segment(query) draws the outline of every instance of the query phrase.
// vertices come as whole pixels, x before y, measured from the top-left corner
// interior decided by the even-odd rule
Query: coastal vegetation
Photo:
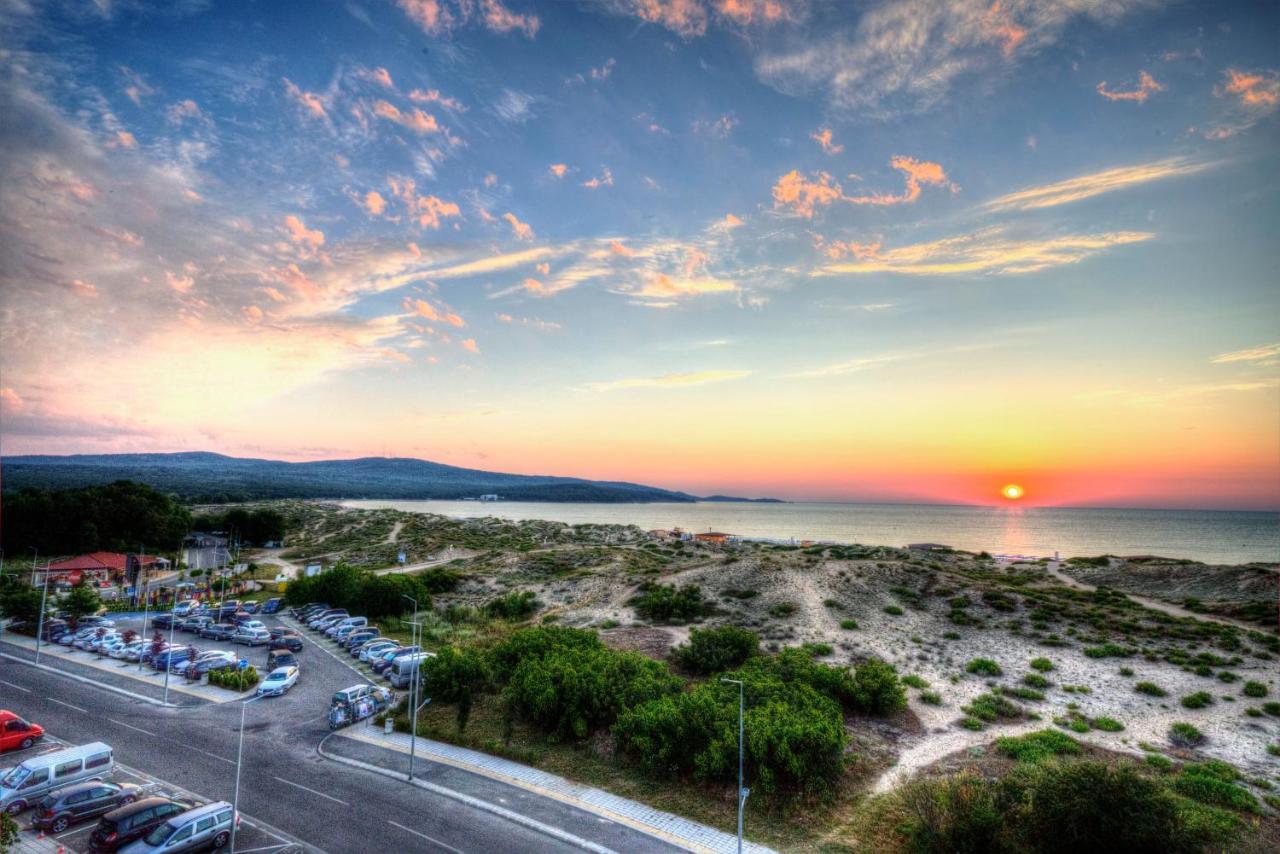
[[[117,481],[101,485],[52,490],[32,488],[14,492],[6,491],[0,510],[0,545],[11,560],[35,550],[41,555],[53,556],[99,551],[136,552],[144,548],[150,553],[174,552],[191,529],[192,517],[189,510],[170,496],[145,485],[127,481]],[[6,463],[6,478],[10,474]]]

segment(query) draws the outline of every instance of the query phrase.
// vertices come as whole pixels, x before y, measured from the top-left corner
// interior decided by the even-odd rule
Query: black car
[[[273,650],[268,653],[268,670],[273,670],[279,667],[288,666],[298,666],[299,662],[297,657],[293,652],[286,650]]]
[[[138,800],[140,787],[100,781],[87,781],[52,791],[41,800],[37,807],[33,825],[40,829],[57,834],[62,832],[73,823],[96,817]]]
[[[103,816],[89,838],[88,847],[91,852],[113,852],[130,843],[145,836],[152,830],[170,818],[190,810],[193,805],[187,802],[175,801],[161,797],[150,797],[112,811]]]
[[[220,641],[230,641],[235,632],[234,628],[230,626],[221,624],[210,624],[200,631],[199,635],[204,638]]]
[[[274,637],[269,641],[268,650],[286,650],[296,653],[301,651],[303,647],[302,640],[298,635],[286,634],[278,637]]]
[[[150,621],[152,626],[156,628],[170,628],[174,625],[175,617],[170,613],[164,613],[153,616]]]

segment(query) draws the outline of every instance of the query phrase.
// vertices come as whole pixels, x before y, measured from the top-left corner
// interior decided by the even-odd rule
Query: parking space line
[[[152,732],[130,724],[113,719],[106,719],[110,722],[153,737],[158,737],[156,733]]]
[[[31,689],[26,688],[4,680],[0,680],[0,684],[3,684],[24,692],[27,693],[32,693]]]
[[[297,788],[326,799],[346,806],[350,806],[347,802],[289,780],[275,776],[274,779],[280,782]]]
[[[261,852],[270,851],[286,847],[292,843],[284,843],[256,848],[248,849],[239,849],[239,854],[251,854],[251,852]]]
[[[84,709],[54,698],[47,697],[46,699],[50,701],[74,710],[84,714],[89,714],[89,712]]]
[[[463,854],[462,851],[425,834],[400,824],[392,820],[388,820],[388,824],[420,837],[442,848],[455,854]]]

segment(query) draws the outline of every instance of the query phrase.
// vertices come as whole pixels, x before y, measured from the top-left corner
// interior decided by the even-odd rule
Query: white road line
[[[350,806],[348,803],[337,798],[283,778],[277,776],[273,778],[280,782],[308,792],[331,801],[341,804],[345,806]]]
[[[246,849],[239,849],[239,854],[251,854],[251,852],[261,852],[270,851],[285,847],[290,844],[286,842],[281,844],[266,846],[258,848]]]
[[[118,720],[108,718],[107,720],[110,722],[153,737],[160,737],[155,733]]]
[[[89,714],[87,710],[59,700],[54,698],[45,698],[50,701],[82,713],[85,714]]]
[[[393,826],[422,838],[442,848],[455,854],[464,854],[459,850],[427,835],[400,824],[394,821],[388,820],[388,824]]]
[[[145,702],[156,706],[167,707],[176,707],[171,703],[167,704],[159,700],[91,679],[64,671],[44,664],[38,664],[29,659],[0,652],[0,658],[8,659],[17,662],[69,679],[93,686],[97,688]]]
[[[31,693],[31,689],[26,688],[4,680],[0,680],[0,684],[7,685],[18,690],[22,691],[26,693]]]

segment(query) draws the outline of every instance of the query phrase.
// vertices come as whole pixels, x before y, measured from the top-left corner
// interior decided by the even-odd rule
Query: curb
[[[316,748],[318,754],[323,758],[416,786],[439,795],[453,799],[472,807],[492,814],[527,828],[595,854],[617,854],[613,849],[609,849],[508,809],[445,787],[419,779],[409,780],[403,776],[380,766],[326,752],[324,748],[325,742],[338,733],[331,733],[323,738]]]
[[[124,696],[143,701],[156,706],[167,708],[178,708],[177,704],[165,702],[85,677],[67,672],[44,664],[38,664],[33,661],[5,653],[0,653],[0,658],[5,658],[60,676]]]

